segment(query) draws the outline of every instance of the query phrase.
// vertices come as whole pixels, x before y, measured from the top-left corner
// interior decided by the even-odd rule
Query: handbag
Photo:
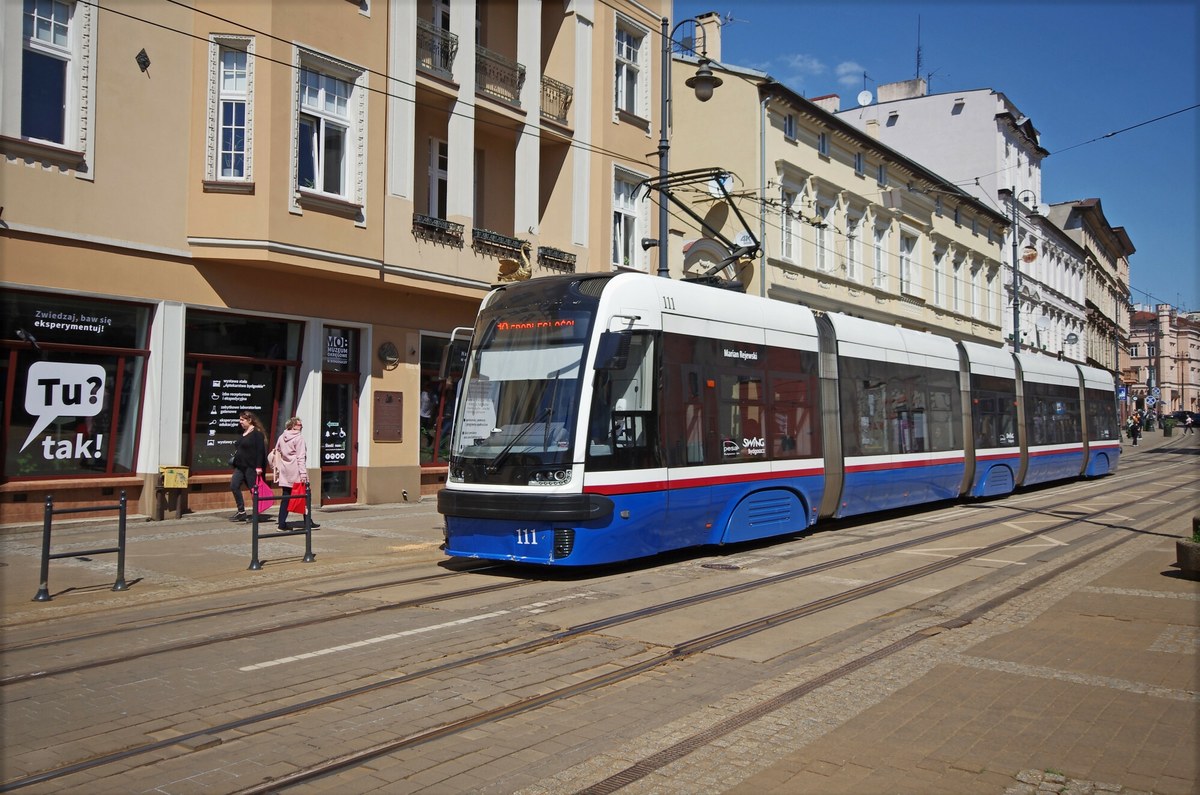
[[[306,507],[305,503],[306,483],[301,481],[294,484],[291,494],[291,498],[288,504],[288,512],[304,515]]]
[[[256,483],[255,490],[259,513],[265,513],[273,502],[274,495],[271,488],[267,483],[265,477],[260,476]]]
[[[230,468],[236,468],[236,452],[235,454],[231,454],[228,460],[228,464]]]

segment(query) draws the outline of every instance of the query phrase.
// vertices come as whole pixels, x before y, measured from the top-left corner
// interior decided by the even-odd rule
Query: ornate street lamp
[[[665,185],[668,172],[668,155],[670,146],[668,134],[671,58],[671,47],[674,35],[681,26],[690,22],[695,23],[705,39],[702,44],[696,74],[685,81],[685,85],[693,90],[699,101],[706,102],[712,97],[714,90],[724,82],[712,72],[706,49],[706,33],[703,24],[696,16],[686,19],[676,24],[674,28],[669,30],[669,20],[664,16],[660,21],[663,40],[661,69],[660,138],[658,146],[659,170],[659,185]],[[669,279],[668,240],[668,210],[666,200],[660,196],[659,208],[658,253],[658,276]]]
[[[1036,249],[1027,245],[1019,257],[1018,248],[1019,226],[1019,214],[1018,209],[1023,200],[1027,195],[1036,205],[1036,195],[1030,190],[1025,190],[1018,194],[1015,188],[1009,189],[1012,215],[1012,255],[1013,331],[1012,340],[1014,353],[1020,353],[1020,317],[1021,301],[1020,297],[1021,277],[1021,262],[1032,263],[1036,258],[1037,254]]]

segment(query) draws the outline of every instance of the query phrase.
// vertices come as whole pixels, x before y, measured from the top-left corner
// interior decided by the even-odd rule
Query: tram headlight
[[[465,471],[464,466],[452,464],[448,468],[447,476],[449,482],[460,483],[465,483]]]
[[[532,486],[560,486],[571,482],[572,472],[568,469],[558,469],[556,470],[538,470],[531,473],[529,479],[528,484]]]

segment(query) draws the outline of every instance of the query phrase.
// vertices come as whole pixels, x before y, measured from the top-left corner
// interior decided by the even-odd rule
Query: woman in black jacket
[[[262,477],[267,466],[266,433],[263,425],[256,415],[244,410],[238,417],[242,432],[236,443],[232,464],[234,470],[230,487],[236,503],[237,513],[232,517],[232,521],[247,521],[247,516],[241,491],[244,483],[254,498],[258,479]]]

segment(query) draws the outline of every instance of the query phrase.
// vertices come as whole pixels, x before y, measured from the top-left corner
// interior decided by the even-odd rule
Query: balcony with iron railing
[[[520,108],[520,95],[526,76],[526,71],[524,66],[484,47],[476,45],[476,89],[480,92],[512,106]]]
[[[573,87],[543,75],[541,79],[541,91],[540,112],[543,119],[553,121],[559,124],[566,125],[568,120],[568,112],[573,96]]]
[[[451,79],[453,66],[458,47],[458,37],[454,34],[437,27],[430,22],[419,18],[417,24],[417,65],[419,69],[446,79]]]
[[[416,238],[454,247],[462,248],[464,225],[443,219],[414,212],[413,219],[413,233]]]

